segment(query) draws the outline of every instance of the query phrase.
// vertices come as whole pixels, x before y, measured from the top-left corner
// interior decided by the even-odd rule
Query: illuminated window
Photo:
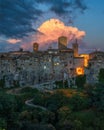
[[[85,73],[84,72],[83,68],[79,67],[75,69],[77,70],[76,71],[77,75],[81,75]]]
[[[44,69],[46,69],[46,66],[44,66]]]
[[[56,64],[59,65],[59,63]]]
[[[81,54],[80,57],[84,57],[84,66],[87,67],[88,66],[89,56],[88,54]]]

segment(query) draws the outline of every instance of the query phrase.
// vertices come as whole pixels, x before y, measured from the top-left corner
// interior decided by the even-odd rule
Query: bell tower
[[[67,37],[63,36],[62,36],[58,38],[58,49],[61,50],[67,49]]]
[[[78,55],[78,40],[76,38],[75,43],[72,44],[73,49],[74,53],[74,57],[78,57],[79,53]]]
[[[33,52],[37,52],[39,48],[39,44],[37,43],[33,43]]]

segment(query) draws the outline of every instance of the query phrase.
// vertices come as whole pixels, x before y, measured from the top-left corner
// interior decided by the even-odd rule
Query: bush
[[[80,75],[76,77],[76,84],[78,87],[79,88],[83,88],[85,83],[86,83],[86,76],[84,75]]]
[[[104,69],[102,68],[101,67],[98,78],[99,80],[99,82],[104,83]]]
[[[89,99],[86,97],[82,97],[79,95],[75,95],[71,97],[69,103],[69,104],[71,107],[73,111],[77,111],[89,108],[90,103],[89,105]]]
[[[52,95],[47,99],[46,99],[45,103],[47,108],[52,111],[56,111],[61,107],[67,104],[68,102],[68,98],[63,95],[63,93],[57,92]]]
[[[67,88],[68,88],[68,83],[66,79],[63,83],[63,80],[59,81],[56,81],[55,83],[58,89],[59,88],[64,88],[62,87]]]
[[[104,85],[102,84],[97,84],[95,88],[92,90],[90,95],[91,103],[92,107],[96,108],[98,111],[103,111],[104,113]]]
[[[32,92],[37,93],[39,92],[37,89],[29,87],[26,87],[22,88],[20,92],[23,93],[28,93]]]

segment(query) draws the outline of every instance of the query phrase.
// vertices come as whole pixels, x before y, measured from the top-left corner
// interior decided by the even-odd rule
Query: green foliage
[[[68,88],[68,84],[67,80],[63,81],[63,80],[59,81],[56,81],[55,83],[58,89],[59,88]]]
[[[93,95],[92,94],[92,92],[95,88],[95,86],[90,84],[85,84],[84,87],[84,93],[88,95],[89,96]]]
[[[97,84],[95,88],[94,86],[94,88],[91,92],[90,96],[91,102],[92,107],[93,107],[100,111],[104,111],[104,85],[102,84]]]
[[[80,75],[76,77],[76,84],[78,87],[79,88],[83,88],[85,83],[86,83],[86,76],[84,75]]]
[[[24,121],[22,124],[22,125],[20,130],[55,130],[54,126],[51,124],[34,124],[28,121]]]
[[[29,87],[25,88],[22,88],[17,95],[13,96],[13,95],[6,94],[5,91],[1,91],[0,94],[0,127],[1,129],[10,130],[29,130],[33,129],[44,130],[56,130],[67,130],[67,129],[74,130],[104,130],[104,86],[103,84],[99,84],[94,86],[90,85],[86,85],[84,89],[85,94],[84,92],[83,94],[83,90],[79,93],[78,94],[79,90],[72,91],[72,89],[66,89],[66,92],[61,91],[57,90],[48,92],[48,93],[44,92],[40,92],[36,89],[33,89]],[[34,98],[33,104],[42,106],[46,107],[48,110],[37,109],[33,107],[26,106],[25,101],[30,99]],[[67,95],[68,92],[70,96],[68,96]],[[70,91],[71,92],[73,93],[70,95]]]
[[[83,126],[86,126],[87,127],[91,125],[91,123],[92,125],[96,116],[94,112],[91,110],[87,110],[85,111],[81,111],[73,113],[74,117],[74,119],[76,119],[81,122],[82,122]]]
[[[18,114],[16,107],[17,109],[17,105],[16,101],[15,96],[14,96],[7,94],[3,93],[5,92],[0,92],[0,117],[4,119],[5,122],[3,123],[7,124],[7,129],[10,129],[13,124],[14,126],[14,124],[17,120],[17,116],[16,118],[17,112]]]
[[[101,67],[98,78],[99,80],[99,82],[104,83],[104,69],[102,68]]]
[[[14,108],[15,108],[16,104],[14,96],[9,95],[2,92],[0,92],[0,115],[1,115],[5,113],[6,118],[10,111],[10,114]]]
[[[82,111],[74,112],[70,115],[71,117],[69,118],[73,118],[71,120],[73,121],[74,129],[75,130],[89,130],[89,129],[93,130],[94,129],[94,125],[93,124],[95,120],[96,116],[96,114],[91,110],[86,110]]]
[[[59,108],[57,112],[58,114],[58,119],[60,124],[66,120],[67,120],[71,119],[69,118],[72,111],[71,111],[70,107],[66,106],[61,107],[60,110]]]
[[[0,79],[0,87],[3,88],[5,87],[5,79],[3,78],[4,79]]]
[[[39,115],[41,119],[41,123],[54,123],[55,119],[55,114],[53,112],[47,111],[43,111],[39,112]]]
[[[39,92],[38,89],[33,88],[29,87],[25,87],[21,89],[20,93],[38,93]]]
[[[41,105],[44,106],[44,104],[45,100],[44,95],[43,95],[39,93],[35,93],[34,96],[34,98],[33,103],[37,105]]]
[[[75,130],[74,127],[73,122],[70,120],[65,120],[61,122],[60,122],[57,127],[57,130]]]
[[[74,125],[75,129],[80,130],[82,130],[83,126],[82,127],[82,122],[81,121],[76,119],[75,121],[74,119]]]
[[[7,124],[5,120],[6,119],[0,118],[0,130],[5,130],[7,128]]]
[[[24,87],[26,88],[22,88],[20,91],[20,95],[18,95],[22,98],[20,99],[25,102],[25,101],[34,97],[36,97],[36,95],[40,94],[42,93],[37,90],[37,89],[29,87]],[[38,98],[36,98],[36,99],[37,99]]]
[[[67,104],[68,102],[68,98],[63,95],[63,93],[62,93],[56,92],[58,93],[55,93],[48,98],[45,102],[47,108],[52,111],[56,111],[61,107]]]
[[[79,95],[75,95],[71,97],[69,103],[69,105],[73,111],[77,111],[85,109],[88,109],[89,107],[89,99],[86,97],[82,97]]]

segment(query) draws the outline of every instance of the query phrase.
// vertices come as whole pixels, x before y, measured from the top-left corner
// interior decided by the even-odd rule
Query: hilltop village
[[[95,51],[89,54],[79,54],[78,51],[78,44],[76,39],[76,42],[72,44],[72,48],[68,48],[67,45],[67,37],[63,36],[62,36],[58,38],[58,49],[54,49],[50,47],[48,50],[44,51],[40,51],[39,48],[39,44],[37,43],[33,43],[33,52],[25,51],[24,52],[21,48],[19,51],[15,51],[4,53],[0,53],[0,81],[3,82],[5,87],[22,86],[37,86],[44,83],[50,84],[49,87],[54,87],[54,82],[57,81],[64,80],[62,81],[68,80],[68,84],[69,88],[71,84],[75,85],[75,80],[76,76],[81,75],[86,75],[86,82],[89,83],[97,83],[98,81],[98,74],[101,68],[104,68],[104,52],[99,51]]]

